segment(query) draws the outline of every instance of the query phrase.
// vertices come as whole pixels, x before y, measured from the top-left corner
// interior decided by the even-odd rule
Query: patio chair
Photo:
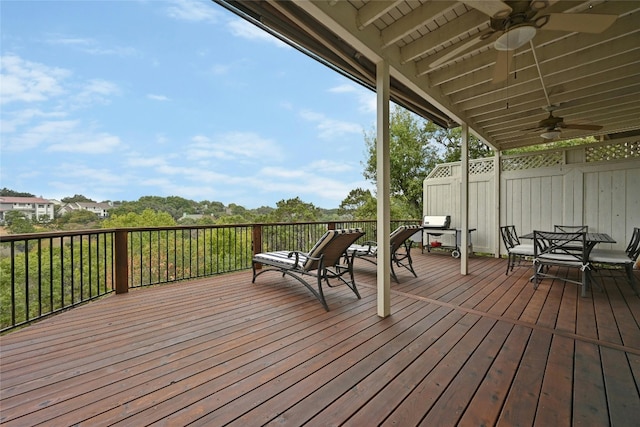
[[[613,267],[613,268],[622,266],[625,270],[628,280],[636,295],[640,295],[637,287],[633,270],[634,265],[640,254],[640,228],[635,227],[628,245],[624,251],[620,250],[600,249],[593,249],[589,257],[590,262],[596,264],[601,268]]]
[[[532,258],[534,255],[534,244],[521,244],[514,225],[509,225],[507,226],[501,226],[500,229],[501,236],[508,253],[508,258],[507,269],[505,274],[508,275],[509,271],[513,271],[514,266],[522,266],[527,257]],[[526,266],[530,267],[531,263],[527,263]]]
[[[333,287],[329,280],[335,279],[347,285],[360,300],[360,295],[357,289],[353,274],[353,257],[344,257],[348,247],[364,234],[361,228],[356,229],[348,229],[328,230],[318,241],[308,253],[297,251],[279,251],[254,254],[252,261],[253,276],[252,283],[255,283],[257,276],[268,271],[275,271],[291,277],[297,280],[308,289],[322,304],[325,309],[329,311],[322,287],[323,280],[329,287]],[[315,278],[315,286],[305,279],[307,277]]]
[[[391,274],[394,281],[399,282],[394,268],[394,264],[399,267],[404,267],[416,277],[418,277],[412,266],[411,249],[413,242],[410,238],[422,229],[420,225],[401,225],[391,233],[390,238],[391,260]],[[347,253],[351,256],[370,262],[377,265],[377,255],[378,249],[377,242],[365,242],[362,244],[353,244],[348,248]]]
[[[588,232],[588,225],[554,225],[554,231],[559,232]]]
[[[536,231],[534,229],[534,272],[533,281],[535,290],[543,278],[557,279],[581,285],[581,295],[584,297],[590,285],[590,263],[588,257],[588,248],[585,232],[577,232],[571,233]],[[559,267],[576,268],[580,270],[581,274],[581,280],[577,281],[565,276],[552,275],[550,267]],[[579,246],[582,250],[575,250]]]
[[[583,232],[588,233],[588,225],[554,225],[554,231],[559,232]],[[577,251],[581,250],[580,244],[573,244],[566,247],[568,248]]]

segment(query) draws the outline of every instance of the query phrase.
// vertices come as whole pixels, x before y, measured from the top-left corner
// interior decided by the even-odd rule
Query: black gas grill
[[[460,258],[461,233],[461,229],[450,228],[451,220],[451,215],[435,216],[426,215],[423,219],[422,228],[427,236],[426,247],[429,253],[432,248],[445,249],[451,250],[452,257]],[[436,238],[441,236],[444,234],[455,235],[455,245],[451,245],[443,246],[441,242],[437,241],[435,238],[432,243],[431,236]],[[469,252],[472,253],[471,232],[476,230],[475,228],[473,229],[469,229],[468,241],[469,247]]]

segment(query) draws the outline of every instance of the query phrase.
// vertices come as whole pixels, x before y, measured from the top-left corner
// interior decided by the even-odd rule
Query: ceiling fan
[[[532,128],[522,129],[526,132],[533,131],[543,131],[540,135],[542,138],[551,140],[558,138],[561,134],[561,130],[564,129],[590,130],[595,131],[602,129],[604,127],[600,125],[581,124],[573,123],[565,123],[562,117],[553,116],[553,112],[559,107],[551,105],[543,108],[545,111],[549,112],[549,116],[539,122],[537,126]]]
[[[544,9],[558,0],[524,0],[511,1],[489,0],[460,0],[465,4],[490,16],[490,28],[480,34],[476,37],[451,50],[430,64],[431,69],[437,67],[452,60],[481,42],[486,40],[495,38],[492,45],[498,52],[494,77],[494,83],[506,79],[508,68],[513,56],[513,52],[533,39],[539,30],[548,30],[572,32],[600,33],[607,29],[617,19],[617,15],[592,14],[588,13],[556,13],[538,14]]]

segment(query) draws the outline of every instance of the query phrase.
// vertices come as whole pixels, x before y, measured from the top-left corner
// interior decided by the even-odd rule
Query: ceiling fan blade
[[[453,59],[461,53],[474,46],[483,40],[482,37],[482,33],[476,37],[472,39],[449,51],[445,54],[430,64],[430,68],[436,68],[446,63]]]
[[[510,68],[514,53],[514,51],[497,51],[497,56],[496,63],[494,67],[494,71],[492,83],[495,84],[502,82],[508,78],[508,73]]]
[[[568,129],[587,130],[591,130],[595,131],[599,130],[603,128],[603,126],[599,125],[577,124],[563,124],[560,126],[564,129]]]
[[[498,0],[461,0],[461,2],[471,7],[476,9],[485,14],[491,17],[503,18],[507,16],[512,12],[512,8],[508,5],[502,1]]]
[[[544,127],[536,126],[536,127],[521,129],[522,132],[527,132],[534,133],[538,131],[540,131],[546,129],[546,127]]]
[[[604,31],[616,21],[617,15],[592,14],[584,13],[579,14],[561,13],[550,13],[548,22],[542,26],[541,30],[552,30],[572,32],[599,33]]]

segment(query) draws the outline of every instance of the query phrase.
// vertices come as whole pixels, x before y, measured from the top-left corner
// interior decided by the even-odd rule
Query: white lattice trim
[[[523,155],[515,157],[506,157],[502,159],[501,164],[502,171],[510,171],[531,169],[561,165],[564,163],[563,151],[553,151],[551,152],[535,153],[533,154]]]
[[[604,145],[586,147],[585,152],[585,162],[594,162],[616,160],[622,160],[632,158],[640,158],[640,141],[636,140],[637,141],[629,141]]]

